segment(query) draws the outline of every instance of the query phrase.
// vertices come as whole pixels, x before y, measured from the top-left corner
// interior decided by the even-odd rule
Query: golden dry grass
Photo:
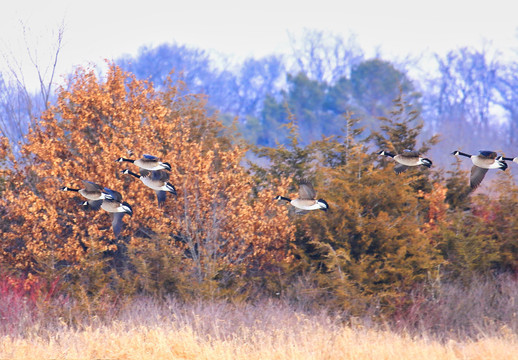
[[[447,341],[440,342],[424,336],[416,338],[387,331],[345,326],[324,315],[305,315],[288,308],[271,304],[254,307],[230,307],[226,304],[179,307],[170,304],[161,308],[144,303],[137,303],[110,321],[85,321],[85,324],[74,327],[56,323],[46,327],[44,323],[37,322],[27,329],[23,335],[13,336],[5,335],[0,341],[0,359],[248,359],[413,359],[518,359],[518,337],[504,328],[497,334],[481,336],[477,340]]]
[[[21,339],[13,339],[7,336],[1,340],[0,358],[17,359],[249,359],[445,359],[518,359],[518,343],[515,338],[489,338],[461,343],[451,341],[446,344],[403,336],[388,332],[353,330],[347,327],[334,331],[318,326],[307,325],[295,333],[290,329],[282,329],[270,332],[258,331],[243,331],[241,335],[223,339],[201,338],[195,334],[192,328],[154,327],[142,326],[128,329],[123,323],[113,323],[112,325],[78,331],[69,330],[56,333],[46,339],[32,336]]]

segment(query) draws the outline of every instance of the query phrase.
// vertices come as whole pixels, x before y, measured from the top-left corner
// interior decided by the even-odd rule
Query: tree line
[[[517,272],[518,249],[515,242],[518,229],[515,213],[518,197],[512,164],[482,190],[471,191],[463,164],[448,153],[453,149],[491,145],[512,155],[513,138],[499,134],[513,126],[513,66],[490,61],[487,54],[468,49],[455,50],[441,60],[438,76],[423,86],[410,79],[403,66],[378,58],[365,60],[356,44],[334,37],[331,48],[320,48],[322,34],[312,33],[299,45],[298,59],[289,68],[284,59],[274,56],[258,60],[250,59],[235,71],[223,71],[213,65],[207,52],[170,44],[142,50],[137,59],[123,59],[109,64],[109,71],[100,77],[95,69],[78,68],[44,105],[27,108],[27,97],[9,82],[0,83],[12,96],[3,91],[0,189],[1,193],[0,262],[5,272],[53,284],[59,278],[65,293],[87,301],[103,296],[174,294],[181,298],[213,297],[237,300],[276,295],[312,306],[324,305],[357,313],[375,305],[390,315],[408,305],[410,291],[434,278],[468,283],[473,276]],[[163,208],[157,208],[153,192],[122,176],[115,160],[130,151],[140,155],[148,152],[172,164],[171,180],[179,196],[168,200]],[[75,186],[86,179],[120,191],[135,211],[119,238],[113,238],[107,213],[84,211],[80,199],[58,191],[61,186]],[[288,207],[273,200],[277,194],[293,195],[303,178],[312,181],[319,195],[329,201],[331,211],[295,216]],[[376,155],[379,149],[398,151],[413,149],[427,154],[435,161],[432,169],[417,169],[395,176],[392,163]],[[496,123],[493,113],[496,104],[505,110],[506,121]]]
[[[515,242],[518,226],[514,213],[518,200],[518,190],[511,171],[499,174],[492,194],[470,191],[466,174],[457,163],[446,172],[435,169],[414,169],[395,176],[392,163],[378,156],[371,147],[400,151],[409,148],[427,152],[438,140],[436,136],[422,139],[424,126],[419,109],[402,94],[396,97],[387,117],[380,117],[378,129],[366,131],[359,116],[343,112],[340,134],[311,141],[304,140],[295,114],[289,114],[286,143],[274,147],[251,147],[231,128],[223,126],[202,96],[186,93],[183,83],[172,81],[160,89],[113,64],[105,77],[99,78],[93,69],[78,69],[67,85],[58,89],[56,100],[31,127],[17,158],[7,137],[2,139],[2,186],[0,234],[0,260],[4,271],[49,280],[61,279],[64,292],[87,300],[103,295],[172,294],[185,299],[205,297],[237,300],[279,295],[314,306],[321,305],[358,313],[377,303],[388,314],[404,307],[410,290],[432,277],[469,281],[474,274],[516,272],[518,254]],[[172,164],[170,180],[177,189],[178,198],[170,198],[158,209],[154,193],[121,174],[117,159],[128,150],[138,154],[152,153]],[[62,185],[75,186],[82,180],[90,180],[121,192],[135,211],[118,238],[113,236],[107,213],[84,210],[81,200],[58,190]],[[326,198],[331,210],[297,217],[287,206],[274,200],[277,194],[294,194],[303,178],[313,182],[320,198]],[[246,160],[246,151],[253,150],[257,161]]]
[[[410,72],[416,73],[419,64],[412,60],[389,61],[380,56],[366,58],[361,47],[352,36],[348,39],[320,31],[309,30],[300,38],[293,38],[291,52],[283,55],[272,55],[257,59],[249,58],[237,63],[204,50],[174,43],[142,48],[135,57],[124,56],[115,61],[121,68],[134,74],[139,79],[152,81],[158,89],[170,80],[183,82],[190,93],[207,95],[209,109],[218,113],[219,120],[228,125],[236,119],[243,137],[250,143],[261,146],[271,146],[277,143],[285,144],[288,133],[278,126],[288,124],[288,113],[296,116],[303,141],[308,143],[321,137],[338,134],[341,114],[347,111],[352,112],[368,132],[378,130],[379,124],[378,117],[388,115],[393,101],[400,91],[420,109],[425,126],[422,132],[429,136],[441,133],[443,146],[460,147],[473,152],[483,148],[493,148],[510,153],[515,142],[517,118],[516,104],[518,84],[516,77],[517,64],[513,60],[503,59],[490,48],[465,48],[453,49],[444,56],[436,55],[432,63],[436,69],[422,74],[419,78],[411,77]],[[53,95],[51,89],[55,77],[50,64],[46,70],[41,65],[37,67],[42,89],[35,94],[26,89],[23,77],[16,69],[0,74],[0,127],[2,134],[15,142],[22,141],[29,125],[45,107]],[[63,35],[62,28],[58,37],[56,54],[48,63],[53,64],[58,61]],[[449,159],[432,149],[437,164],[450,164]],[[464,135],[452,140],[451,133]]]
[[[318,31],[308,31],[302,39],[293,39],[292,53],[288,55],[273,55],[259,59],[248,59],[235,66],[224,67],[224,61],[212,57],[208,52],[175,44],[164,44],[154,48],[142,48],[135,58],[123,58],[117,61],[122,68],[136,74],[138,78],[151,80],[157,86],[161,85],[174,68],[176,77],[181,78],[192,92],[207,94],[209,106],[220,112],[220,119],[227,123],[237,117],[242,134],[251,143],[262,146],[269,146],[287,141],[287,132],[279,131],[279,126],[288,123],[288,112],[296,116],[303,141],[309,142],[323,135],[329,136],[337,133],[341,114],[347,111],[354,113],[368,132],[377,130],[379,126],[378,116],[388,116],[393,101],[401,91],[421,111],[426,137],[441,133],[444,146],[469,148],[476,152],[481,146],[499,146],[501,151],[510,152],[516,140],[516,101],[518,85],[516,78],[517,63],[512,60],[502,59],[490,48],[465,48],[453,49],[443,56],[435,55],[433,63],[436,71],[429,71],[418,78],[413,78],[408,74],[419,65],[409,60],[397,62],[385,60],[380,56],[367,59],[353,37],[348,40]],[[449,164],[448,160],[432,150],[442,165]],[[459,139],[451,140],[449,134],[462,134]]]

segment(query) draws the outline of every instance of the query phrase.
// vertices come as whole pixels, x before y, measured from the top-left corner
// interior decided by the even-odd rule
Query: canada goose
[[[501,156],[498,156],[496,159],[496,160],[501,161],[511,161],[517,163],[518,163],[518,157],[510,158],[505,157]]]
[[[143,169],[151,171],[162,170],[171,170],[171,165],[168,163],[159,161],[159,158],[148,154],[144,154],[141,159],[134,160],[121,157],[115,161],[118,162],[130,162]]]
[[[122,171],[123,174],[129,174],[141,180],[143,184],[150,188],[154,190],[156,194],[159,207],[165,202],[166,196],[166,192],[169,192],[176,196],[177,194],[175,187],[170,183],[168,182],[169,178],[169,174],[163,170],[151,171],[142,170],[140,175],[133,172],[127,169]]]
[[[131,206],[126,202],[122,201],[122,197],[120,193],[116,191],[112,190],[108,188],[104,188],[105,197],[101,204],[101,208],[109,213],[112,220],[112,225],[113,231],[116,237],[120,234],[122,227],[122,219],[125,214],[134,215]]]
[[[304,214],[311,210],[317,210],[319,209],[325,211],[329,210],[329,206],[325,200],[321,199],[316,200],[316,192],[310,182],[306,180],[302,180],[299,185],[299,197],[293,200],[289,198],[279,195],[274,198],[276,200],[284,200],[288,202],[296,208],[296,214]]]
[[[81,189],[76,189],[65,186],[60,188],[60,190],[65,191],[70,191],[77,192],[85,198],[88,200],[82,204],[96,210],[98,210],[101,206],[102,202],[106,195],[103,191],[103,187],[93,182],[85,180],[81,180],[85,187]]]
[[[380,151],[377,155],[383,155],[388,156],[394,159],[398,164],[394,165],[394,170],[397,175],[407,170],[409,167],[421,165],[425,166],[429,168],[432,166],[432,161],[427,158],[424,158],[420,156],[419,152],[416,151],[406,150],[399,154],[393,154],[384,150]]]
[[[478,187],[484,178],[489,168],[490,169],[499,169],[505,171],[508,166],[505,161],[497,159],[497,153],[493,151],[479,151],[479,155],[472,155],[461,152],[456,150],[457,151],[452,152],[452,155],[459,155],[471,158],[473,164],[474,164],[471,170],[470,181],[470,185],[473,190]]]

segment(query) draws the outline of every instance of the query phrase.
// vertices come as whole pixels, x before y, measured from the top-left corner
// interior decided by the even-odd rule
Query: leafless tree
[[[296,38],[293,34],[289,34],[292,51],[293,65],[293,73],[304,72],[310,79],[322,82],[335,83],[340,77],[349,77],[352,67],[360,62],[363,58],[363,52],[352,35],[347,41],[340,36],[328,32],[312,30],[305,30],[301,38]]]
[[[500,96],[498,103],[502,108],[506,110],[508,117],[508,129],[506,139],[509,145],[513,146],[517,144],[518,128],[518,63],[514,62],[513,63],[506,65],[498,78],[497,85],[497,89]]]
[[[492,107],[495,103],[496,97],[496,88],[497,72],[500,67],[499,62],[485,49],[480,51],[466,48],[451,51],[444,57],[436,57],[439,69],[439,76],[430,83],[427,97],[429,109],[433,109],[435,121],[441,122],[457,120],[459,128],[467,126],[480,134],[487,132],[490,124]]]
[[[21,23],[21,28],[24,41],[24,45],[28,60],[36,72],[38,89],[32,90],[28,83],[22,60],[16,57],[13,52],[5,51],[1,54],[7,66],[7,70],[0,76],[0,131],[2,135],[7,137],[15,147],[14,151],[18,150],[15,144],[23,141],[28,128],[37,118],[42,111],[47,109],[51,100],[54,81],[60,52],[62,48],[65,28],[63,21],[54,35],[55,39],[49,59],[45,60],[40,59],[37,44],[32,43],[29,37],[31,31],[25,24]]]

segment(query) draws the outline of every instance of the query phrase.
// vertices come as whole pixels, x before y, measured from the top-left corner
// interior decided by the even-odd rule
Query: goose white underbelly
[[[421,164],[421,158],[415,157],[406,157],[398,155],[397,154],[394,158],[395,161],[403,165],[408,166],[416,166]]]
[[[108,201],[104,201],[101,205],[101,208],[106,211],[112,213],[120,213],[125,212],[125,210],[123,206],[120,203]]]
[[[474,156],[470,159],[472,159],[473,164],[481,168],[488,169],[498,169],[501,167],[500,166],[499,162],[494,160],[495,159],[482,159],[477,156]]]
[[[154,181],[148,177],[143,177],[145,178],[141,178],[141,181],[148,187],[154,190],[160,191],[161,190],[167,191],[167,189],[164,183],[162,182],[158,183],[155,181]]]
[[[294,199],[295,200],[291,200],[291,204],[295,207],[304,210],[317,210],[322,208],[322,205],[321,205],[314,200]]]

